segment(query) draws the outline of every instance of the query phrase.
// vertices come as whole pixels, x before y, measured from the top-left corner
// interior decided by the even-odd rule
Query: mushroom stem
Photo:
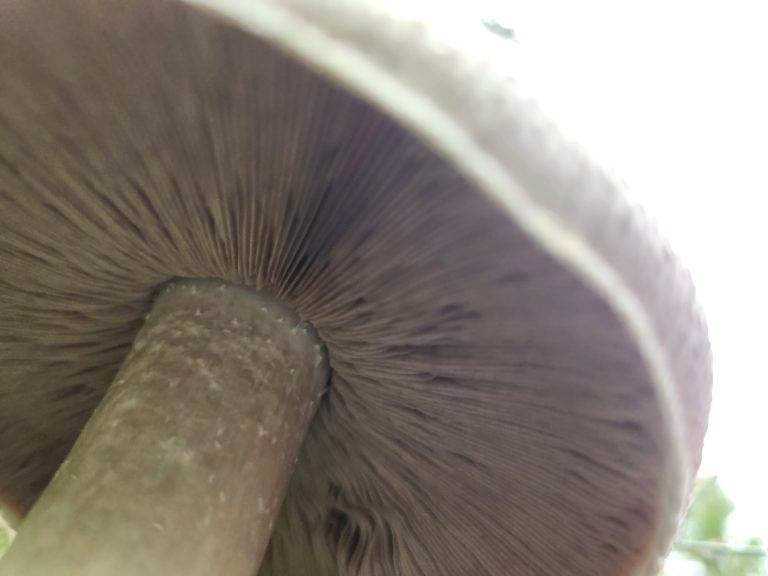
[[[203,280],[180,282],[167,288],[156,300],[153,310],[113,383],[65,461],[24,522],[13,545],[0,566],[0,575],[96,576],[165,574],[251,576],[260,564],[303,439],[327,379],[328,368],[322,348],[312,328],[272,299],[246,289]]]

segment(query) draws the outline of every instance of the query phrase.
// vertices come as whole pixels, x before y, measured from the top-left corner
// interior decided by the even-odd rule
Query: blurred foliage
[[[678,534],[678,540],[673,549],[673,555],[685,558],[696,564],[698,569],[690,572],[703,576],[767,576],[765,548],[759,539],[754,538],[740,545],[726,542],[728,518],[735,508],[724,492],[715,477],[708,477],[699,479],[688,513]],[[677,576],[668,567],[665,572],[666,576]]]
[[[694,493],[694,497],[685,520],[679,532],[679,538],[686,540],[709,541],[721,541],[725,538],[727,520],[734,508],[732,503],[720,486],[715,476],[698,479]]]

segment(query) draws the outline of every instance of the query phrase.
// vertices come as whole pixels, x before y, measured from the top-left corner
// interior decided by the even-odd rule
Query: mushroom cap
[[[653,574],[673,535],[700,455],[710,397],[711,365],[705,326],[689,276],[640,210],[627,202],[618,185],[564,136],[506,72],[465,44],[389,7],[387,2],[288,0],[216,2],[212,12],[174,1],[30,0],[0,4],[0,387],[0,504],[23,515],[55,472],[111,381],[159,287],[174,277],[213,277],[272,292],[314,325],[328,349],[333,379],[303,447],[261,574],[297,575],[372,574]]]

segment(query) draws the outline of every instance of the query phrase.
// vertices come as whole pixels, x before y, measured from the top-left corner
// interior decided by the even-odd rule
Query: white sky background
[[[477,20],[493,18],[515,31],[518,41],[515,45],[495,39],[502,54],[509,49],[511,61],[542,97],[543,106],[556,116],[569,134],[576,137],[628,183],[631,193],[646,206],[690,268],[708,317],[715,364],[714,401],[701,474],[717,474],[736,507],[728,529],[733,539],[761,536],[768,543],[768,317],[768,60],[768,2],[661,0],[646,0],[642,2],[583,0],[576,2],[541,0],[398,0],[414,9],[416,3],[450,27],[472,28]]]

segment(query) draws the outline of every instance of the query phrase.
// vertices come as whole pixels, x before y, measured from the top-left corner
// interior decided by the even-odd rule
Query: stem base
[[[221,574],[251,576],[260,563],[302,442],[327,378],[328,369],[320,343],[311,327],[273,300],[245,289],[211,281],[183,281],[171,286],[160,295],[115,380],[59,471],[25,520],[14,543],[0,565],[0,575],[98,576],[197,575]]]

